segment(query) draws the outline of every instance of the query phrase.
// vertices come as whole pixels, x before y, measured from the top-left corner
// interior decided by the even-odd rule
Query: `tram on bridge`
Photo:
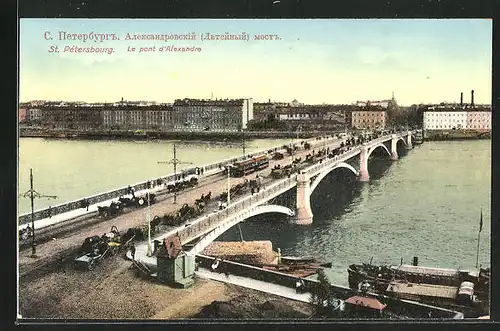
[[[232,177],[241,177],[266,168],[269,167],[269,158],[264,154],[252,158],[244,161],[235,162],[230,169],[231,173],[230,173]]]

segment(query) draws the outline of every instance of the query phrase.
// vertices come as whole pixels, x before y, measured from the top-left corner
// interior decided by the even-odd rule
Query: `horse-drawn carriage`
[[[74,263],[77,268],[83,268],[89,270],[91,270],[107,256],[110,255],[114,255],[122,249],[128,246],[133,239],[137,238],[137,233],[136,229],[130,228],[125,235],[121,235],[116,226],[112,226],[110,232],[105,233],[100,237],[96,235],[86,238],[81,247],[78,256],[74,259]]]
[[[183,179],[167,184],[167,189],[169,193],[178,192],[184,189],[194,187],[198,185],[198,177],[195,175],[189,175]]]
[[[160,216],[156,215],[151,222],[151,227],[154,228],[159,225],[177,226],[186,221],[200,215],[212,197],[211,191],[206,195],[202,194],[200,198],[195,200],[195,207],[189,206],[188,204],[184,204],[176,213],[172,214],[165,214],[164,216]]]
[[[274,153],[273,158],[275,160],[280,160],[284,159],[284,157],[283,153],[279,152],[275,152],[277,153]]]
[[[19,232],[19,239],[20,241],[24,241],[32,237],[33,235],[33,231],[30,225],[29,225],[25,227],[20,229]]]
[[[198,199],[196,199],[195,204],[200,211],[202,211],[211,199],[211,192],[210,192],[206,195],[202,194],[202,196]]]
[[[123,212],[123,206],[120,202],[116,202],[114,201],[108,206],[98,206],[98,210],[99,216],[104,218],[113,217]]]
[[[260,184],[258,179],[254,179],[250,180],[246,179],[242,182],[234,185],[230,188],[230,193],[231,197],[240,195],[245,193],[249,189],[257,189],[260,185]],[[224,203],[227,199],[227,191],[224,191],[219,195],[218,200]]]
[[[292,173],[292,165],[286,165],[285,167],[281,167],[279,164],[272,169],[271,174],[270,174],[273,179],[278,179],[283,178],[283,177]]]
[[[98,206],[98,210],[99,216],[105,218],[117,216],[118,214],[123,213],[123,208],[128,207],[144,207],[148,205],[148,199],[150,204],[156,203],[156,194],[151,193],[138,196],[132,195],[132,197],[128,197],[120,196],[117,201],[113,201],[109,206]]]

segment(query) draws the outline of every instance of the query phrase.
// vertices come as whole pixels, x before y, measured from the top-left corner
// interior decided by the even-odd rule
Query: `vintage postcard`
[[[443,319],[490,319],[490,237],[492,21],[483,19],[440,20],[356,19],[277,20],[267,19],[92,19],[20,18],[19,80],[18,321],[43,319],[154,320],[258,320]]]

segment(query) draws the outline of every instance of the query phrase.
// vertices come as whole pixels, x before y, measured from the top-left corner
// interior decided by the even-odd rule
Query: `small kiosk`
[[[174,286],[180,288],[187,288],[194,284],[194,275],[195,257],[187,254],[182,250],[182,246],[178,236],[171,236],[163,240],[163,244],[159,247],[157,255],[157,264],[158,268],[157,275],[157,279],[162,283]]]

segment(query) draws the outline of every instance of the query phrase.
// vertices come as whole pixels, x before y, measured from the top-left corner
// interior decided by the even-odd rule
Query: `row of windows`
[[[383,113],[377,114],[358,113],[353,113],[352,116],[355,117],[384,117],[385,115]]]
[[[462,116],[466,116],[466,113],[432,113],[426,113],[426,116],[435,117],[451,117]]]
[[[477,113],[425,113],[425,116],[430,117],[479,117],[477,116],[484,117],[490,117],[491,115],[491,113],[479,113],[475,112]]]
[[[441,122],[456,123],[463,122],[474,123],[478,122],[481,123],[485,123],[489,122],[489,119],[464,119],[458,120],[448,121],[441,119],[428,119],[427,118],[426,123],[431,123],[436,122],[443,123]]]
[[[459,129],[463,127],[459,126],[456,126],[456,127],[441,125],[437,125],[435,126],[428,126],[427,129],[451,129],[455,128]],[[471,126],[467,126],[466,129],[490,129],[490,127],[489,126],[473,125]]]
[[[383,121],[379,121],[378,119],[372,118],[366,118],[368,119],[363,119],[354,121],[355,124],[372,123],[383,123]]]
[[[316,114],[291,114],[287,115],[284,116],[287,116],[289,118],[305,118],[303,117],[315,118],[322,117],[322,115]]]

